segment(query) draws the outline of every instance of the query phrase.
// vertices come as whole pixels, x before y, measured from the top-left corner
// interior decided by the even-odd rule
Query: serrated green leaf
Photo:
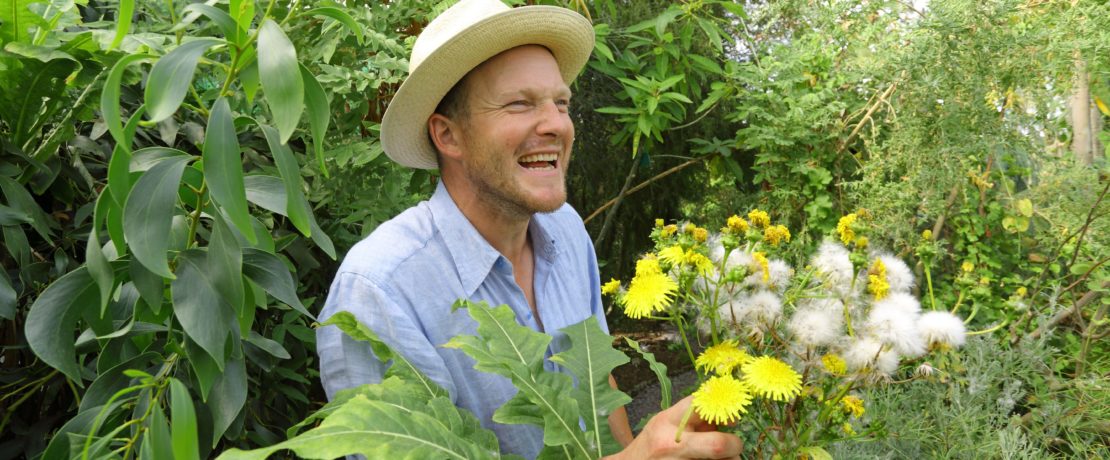
[[[129,194],[124,210],[123,221],[123,232],[132,254],[151,272],[164,278],[174,278],[174,274],[170,271],[167,260],[167,252],[170,243],[172,222],[182,173],[190,157],[171,157],[153,166],[140,177]]]
[[[386,378],[397,377],[403,380],[418,383],[427,397],[441,397],[449,395],[444,389],[431,380],[402,355],[396,353],[368,327],[359,321],[351,312],[341,311],[334,314],[319,326],[335,326],[354,340],[368,343],[376,357],[383,363],[393,360],[393,365],[386,371]]]
[[[248,384],[244,361],[240,359],[228,360],[223,372],[218,377],[211,391],[207,404],[209,411],[212,415],[212,447],[216,446],[223,435],[235,419],[244,406],[247,396]]]
[[[187,388],[178,380],[172,377],[169,379],[171,408],[170,413],[170,430],[173,456],[174,460],[199,460],[199,440],[197,430],[197,422],[193,402]]]
[[[304,86],[300,71],[295,48],[278,24],[267,18],[260,27],[257,46],[258,52],[257,58],[260,81],[270,108],[271,117],[280,135],[280,143],[286,143],[298,125],[304,106]]]
[[[226,99],[220,98],[214,104],[211,112],[205,137],[203,154],[205,179],[213,199],[228,215],[234,225],[250,242],[254,243],[258,241],[251,227],[243,176],[242,157],[229,105]]]
[[[649,364],[649,368],[654,372],[659,382],[661,391],[660,410],[665,410],[671,406],[672,392],[672,383],[670,379],[667,375],[667,368],[665,364],[659,362],[655,359],[654,354],[643,350],[640,345],[636,341],[626,337],[626,343],[634,350]]]
[[[330,104],[322,87],[311,72],[301,64],[300,68],[304,85],[306,110],[312,137],[312,142],[320,170],[328,177],[328,173],[324,159],[324,142],[330,119]]]
[[[319,426],[287,441],[271,446],[250,451],[232,449],[220,455],[217,460],[234,460],[265,459],[273,452],[284,449],[292,450],[297,456],[305,458],[333,458],[349,455],[361,454],[369,458],[386,458],[421,459],[425,458],[474,459],[489,459],[498,458],[496,451],[450,432],[439,420],[426,413],[380,401],[372,401],[361,395],[356,395],[328,416]]]
[[[218,39],[205,37],[184,43],[160,58],[154,65],[147,80],[148,84],[145,91],[145,102],[151,122],[159,122],[173,115],[184,100],[192,81],[199,58],[211,48],[225,42]]]
[[[76,360],[73,331],[84,309],[96,304],[98,300],[98,292],[95,282],[85,267],[80,267],[63,276],[48,286],[32,305],[28,314],[24,331],[28,343],[33,352],[48,365],[57,369],[79,386],[83,386],[80,369]]]
[[[578,386],[573,392],[586,425],[587,432],[593,436],[594,455],[598,458],[615,452],[619,446],[613,443],[611,439],[603,442],[603,433],[609,433],[607,415],[632,400],[629,396],[611,387],[608,379],[614,368],[629,362],[629,358],[612,347],[612,338],[601,329],[596,317],[591,316],[586,320],[559,330],[567,335],[571,344],[570,348],[549,358],[564,367],[578,378]]]
[[[243,248],[243,274],[248,278],[259,285],[268,293],[280,301],[288,305],[309,318],[316,320],[315,316],[310,313],[300,301],[296,293],[296,286],[288,268],[278,257],[272,254],[252,248]]]
[[[173,302],[173,312],[187,335],[210,355],[222,370],[224,364],[225,344],[228,339],[231,327],[236,327],[236,320],[234,312],[218,293],[213,274],[208,272],[207,252],[196,249],[191,249],[181,253],[178,258],[177,277],[171,284],[171,291]]]
[[[301,179],[298,165],[288,145],[282,144],[277,131],[272,127],[259,123],[259,127],[263,132],[282,178],[285,190],[286,200],[286,214],[297,229],[306,236],[310,236],[311,232],[310,222],[311,210],[303,192]]]

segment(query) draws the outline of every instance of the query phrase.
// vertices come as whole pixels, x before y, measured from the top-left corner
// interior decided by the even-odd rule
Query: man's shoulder
[[[408,261],[423,252],[435,237],[437,230],[426,201],[410,208],[393,218],[381,224],[369,235],[354,245],[344,258],[339,273],[355,273],[371,279],[385,280]]]

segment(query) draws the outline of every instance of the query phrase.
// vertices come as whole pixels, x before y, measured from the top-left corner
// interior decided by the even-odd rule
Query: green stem
[[[187,242],[185,248],[187,249],[191,247],[195,241],[196,232],[200,219],[201,212],[203,208],[203,196],[207,185],[206,180],[203,180],[200,190],[198,193],[197,204],[193,214],[192,213]]]
[[[679,443],[681,440],[681,436],[685,429],[694,410],[693,404],[691,404],[684,413],[682,417],[679,425],[675,435],[675,443]]]
[[[932,310],[937,310],[936,301],[934,295],[934,290],[932,281],[931,276],[930,265],[926,259],[922,260],[924,267],[924,272],[927,283],[927,286]]]
[[[685,330],[684,323],[681,315],[675,315],[675,323],[679,331],[689,358],[691,365],[696,365],[696,360],[693,353]],[[699,380],[701,379],[699,373]]]

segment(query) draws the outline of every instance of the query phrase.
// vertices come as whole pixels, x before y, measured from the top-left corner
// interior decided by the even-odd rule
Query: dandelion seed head
[[[893,309],[901,311],[907,314],[915,316],[921,312],[921,306],[919,301],[913,295],[906,293],[892,293],[884,299],[874,302],[873,309]]]
[[[832,288],[839,294],[846,294],[851,287],[854,276],[854,268],[849,256],[849,251],[843,246],[831,240],[825,240],[820,246],[811,261],[812,266],[816,268],[822,280],[824,280],[826,285]]]
[[[769,325],[781,318],[783,310],[781,299],[775,294],[768,291],[762,290],[751,294],[743,300],[743,317],[745,321],[765,324]]]
[[[768,260],[765,272],[758,268],[744,280],[743,286],[759,288],[775,291],[781,293],[789,286],[790,280],[794,274],[794,270],[784,261],[776,259],[774,260]]]
[[[901,356],[916,357],[925,353],[926,345],[916,325],[917,319],[917,313],[909,313],[894,307],[880,308],[876,306],[871,311],[862,328],[882,342],[888,345]]]
[[[909,293],[913,288],[915,284],[915,280],[912,270],[903,260],[888,253],[881,253],[876,257],[883,262],[886,272],[886,280],[889,285],[890,293]]]
[[[829,309],[807,309],[798,309],[786,325],[787,329],[799,343],[809,347],[815,347],[831,345],[841,337],[843,329],[843,316],[840,312]]]
[[[858,371],[873,367],[882,350],[882,344],[879,340],[869,337],[861,337],[851,342],[845,350],[842,355],[849,369],[853,371]]]
[[[942,311],[931,311],[920,315],[917,326],[925,342],[930,346],[941,345],[953,347],[960,347],[966,343],[966,329],[962,320],[958,317],[948,312]]]

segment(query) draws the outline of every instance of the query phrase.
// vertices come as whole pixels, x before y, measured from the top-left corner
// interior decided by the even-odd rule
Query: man
[[[497,0],[463,0],[433,20],[415,41],[409,75],[388,108],[381,128],[385,154],[404,166],[441,170],[442,178],[433,197],[385,223],[348,253],[332,285],[321,320],[340,310],[349,311],[451,394],[455,404],[474,413],[499,439],[503,451],[534,458],[543,446],[541,430],[530,425],[504,425],[491,422],[492,413],[516,392],[508,379],[474,370],[474,361],[458,350],[440,347],[455,335],[475,333],[476,325],[463,311],[451,313],[451,304],[458,298],[510,305],[522,324],[554,336],[547,356],[567,348],[568,340],[557,330],[595,315],[604,329],[596,257],[579,215],[566,202],[565,178],[575,131],[568,112],[571,92],[568,86],[588,60],[594,40],[591,23],[570,10],[542,5],[510,9]],[[695,418],[678,444],[673,439],[690,400],[686,399],[651,420],[639,437],[632,439],[623,407],[610,416],[610,427],[625,449],[616,458],[739,458],[740,439],[713,431]],[[330,399],[340,389],[380,381],[384,369],[366,345],[345,337],[336,327],[318,330],[322,382]]]

